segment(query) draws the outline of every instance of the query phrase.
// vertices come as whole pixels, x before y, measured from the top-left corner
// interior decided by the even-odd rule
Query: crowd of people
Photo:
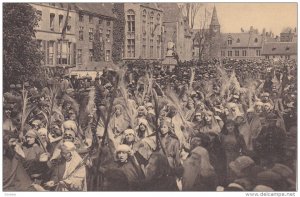
[[[3,191],[10,191],[292,191],[296,191],[297,148],[297,65],[295,60],[276,61],[266,60],[240,60],[224,59],[199,63],[193,62],[181,62],[173,68],[159,64],[137,65],[129,64],[116,71],[105,70],[94,79],[89,76],[79,79],[67,75],[49,79],[44,87],[37,87],[27,82],[20,84],[11,84],[9,91],[4,93],[3,151]]]

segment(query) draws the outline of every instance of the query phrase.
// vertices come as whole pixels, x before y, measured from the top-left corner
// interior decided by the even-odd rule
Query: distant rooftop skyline
[[[263,28],[265,28],[268,33],[271,29],[274,35],[279,35],[282,30],[287,27],[293,28],[297,27],[297,3],[206,3],[205,7],[209,8],[211,12],[214,5],[216,6],[218,18],[221,28],[221,33],[236,33],[241,32],[241,27],[246,31],[250,29],[250,26],[253,26],[256,30],[257,28],[261,34]],[[199,28],[201,21],[201,15],[203,18],[204,8],[198,14],[195,23],[195,28]]]

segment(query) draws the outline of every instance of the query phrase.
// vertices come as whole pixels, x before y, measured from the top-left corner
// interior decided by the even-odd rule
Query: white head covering
[[[43,135],[47,136],[47,134],[48,132],[46,128],[40,128],[38,131],[39,135]]]
[[[136,134],[134,130],[132,129],[126,129],[124,132],[124,136],[126,136],[130,134],[134,135],[135,137],[136,135]]]
[[[65,132],[65,128],[71,128],[75,133],[76,135],[77,133],[77,127],[76,123],[72,120],[69,120],[65,121],[62,125],[62,132],[64,133]]]
[[[123,144],[119,145],[116,149],[116,153],[121,152],[125,152],[130,153],[131,152],[131,148],[127,145],[126,144]]]

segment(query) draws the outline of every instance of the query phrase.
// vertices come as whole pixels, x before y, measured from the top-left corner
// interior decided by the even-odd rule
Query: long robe
[[[32,190],[31,186],[32,182],[29,176],[25,170],[21,162],[15,156],[11,159],[7,158],[9,157],[4,156],[3,159],[3,191],[32,191]]]

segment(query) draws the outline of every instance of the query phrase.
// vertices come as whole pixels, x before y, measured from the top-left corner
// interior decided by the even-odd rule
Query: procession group
[[[200,63],[181,62],[173,68],[157,64],[135,66],[128,64],[118,70],[112,71],[106,69],[94,79],[88,76],[78,78],[68,75],[48,77],[42,85],[31,81],[10,84],[10,88],[4,93],[3,106],[4,119],[3,126],[3,191],[10,191],[292,191],[296,191],[297,149],[297,64],[295,60],[274,61],[270,60],[250,60],[216,59]]]

